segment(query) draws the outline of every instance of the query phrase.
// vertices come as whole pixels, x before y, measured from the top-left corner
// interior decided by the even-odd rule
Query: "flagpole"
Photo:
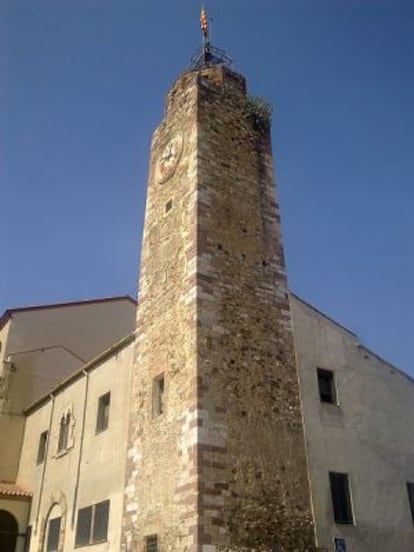
[[[201,6],[200,25],[201,23],[202,37],[203,59],[205,64],[208,65],[210,57],[210,44],[209,27],[208,20],[205,8],[203,4]]]

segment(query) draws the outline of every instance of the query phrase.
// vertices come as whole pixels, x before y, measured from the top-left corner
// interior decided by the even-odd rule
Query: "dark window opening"
[[[173,200],[171,199],[169,200],[168,200],[165,206],[165,212],[167,213],[172,209],[173,205]]]
[[[108,525],[109,513],[109,500],[102,502],[95,505],[94,516],[94,520],[92,532],[92,543],[101,542],[107,540]]]
[[[164,381],[164,374],[156,377],[153,382],[153,417],[156,417],[160,415],[164,412],[164,386],[165,388]]]
[[[90,506],[85,508],[79,509],[78,514],[76,533],[75,540],[75,545],[78,546],[88,545],[90,542],[90,533],[92,522],[92,506]]]
[[[411,512],[412,520],[414,525],[414,483],[412,482],[407,482],[407,488],[408,496]]]
[[[58,444],[58,452],[66,450],[68,446],[69,431],[70,423],[70,414],[68,413],[61,417]]]
[[[37,459],[37,463],[38,465],[43,463],[45,459],[48,436],[48,431],[45,431],[40,434],[38,450]]]
[[[24,547],[24,552],[29,552],[30,547],[32,530],[32,526],[30,524],[26,529]]]
[[[9,512],[5,510],[0,510],[0,551],[6,551],[10,550],[14,552],[16,545],[18,533],[18,524],[16,518]]]
[[[335,522],[339,524],[353,524],[353,517],[349,489],[348,474],[329,472],[329,475],[334,516]]]
[[[80,509],[79,508],[77,523],[75,541],[75,546],[79,547],[106,541],[108,532],[109,511],[110,501],[108,500]]]
[[[321,402],[336,404],[336,392],[333,372],[325,369],[318,368],[317,370],[319,393]]]
[[[110,391],[99,398],[98,407],[97,421],[96,426],[96,432],[98,433],[104,431],[108,428],[109,422],[110,397]]]
[[[61,518],[55,518],[50,520],[48,526],[47,544],[46,549],[47,552],[57,552],[58,548],[60,532]]]
[[[157,535],[151,535],[146,537],[145,542],[146,545],[145,552],[158,552],[158,539]]]

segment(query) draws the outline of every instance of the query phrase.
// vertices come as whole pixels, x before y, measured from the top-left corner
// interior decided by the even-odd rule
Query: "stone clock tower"
[[[122,549],[126,551],[199,552],[233,551],[305,552],[314,550],[314,537],[298,381],[277,204],[275,192],[269,128],[248,102],[244,78],[220,64],[204,66],[181,75],[168,94],[165,118],[155,132],[152,143],[140,276],[136,347],[133,374],[127,471],[126,475]]]

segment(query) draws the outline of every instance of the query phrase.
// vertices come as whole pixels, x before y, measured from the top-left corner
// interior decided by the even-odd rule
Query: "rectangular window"
[[[162,374],[154,378],[153,385],[153,417],[156,417],[160,415],[164,412],[164,387],[165,389],[164,380],[164,375]]]
[[[110,398],[110,392],[106,393],[99,398],[98,407],[97,421],[96,426],[96,433],[104,431],[108,428],[109,420]]]
[[[45,431],[40,434],[38,449],[37,459],[37,463],[38,465],[43,463],[45,459],[46,451],[48,436],[48,431]]]
[[[90,535],[92,523],[92,506],[90,506],[85,508],[79,509],[78,514],[77,526],[76,531],[75,541],[75,545],[78,546],[88,545],[90,542]]]
[[[412,519],[414,525],[414,483],[412,482],[407,482],[407,488],[408,496],[411,512]]]
[[[92,542],[96,543],[97,542],[106,541],[107,539],[108,526],[109,512],[109,500],[102,502],[95,505],[94,518],[92,533]]]
[[[58,452],[66,450],[68,446],[69,431],[70,425],[70,413],[62,415],[60,422],[60,426],[58,442]]]
[[[318,367],[317,372],[319,392],[321,402],[336,404],[336,392],[334,379],[334,375],[332,371],[319,368]]]
[[[157,535],[151,535],[146,537],[145,542],[146,546],[145,548],[145,552],[158,552],[158,539]]]
[[[348,474],[329,472],[329,475],[334,516],[335,522],[339,524],[353,524],[353,517],[349,489]]]
[[[59,537],[60,533],[61,517],[55,518],[50,520],[48,526],[47,544],[46,548],[46,552],[58,552]]]
[[[78,510],[78,516],[75,540],[75,546],[83,546],[105,541],[107,540],[110,501],[108,500]]]

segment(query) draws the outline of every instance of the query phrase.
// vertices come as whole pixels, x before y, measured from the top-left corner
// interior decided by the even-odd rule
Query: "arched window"
[[[55,503],[51,508],[47,517],[45,521],[45,527],[43,549],[42,547],[43,552],[58,552],[60,543],[62,547],[61,540],[61,530],[64,524],[64,519],[62,516],[62,510],[60,504]]]
[[[9,512],[5,510],[0,510],[0,550],[14,552],[16,547],[16,543],[18,534],[18,525],[17,521],[13,515]]]

